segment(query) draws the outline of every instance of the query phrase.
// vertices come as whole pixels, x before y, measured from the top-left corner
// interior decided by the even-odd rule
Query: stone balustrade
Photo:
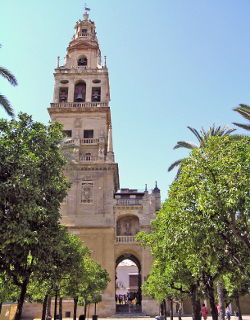
[[[93,145],[97,145],[99,143],[99,139],[97,138],[84,138],[82,139],[69,139],[64,142],[66,144],[71,144],[76,146],[83,145],[87,144],[87,145],[91,144]]]
[[[51,103],[50,106],[52,108],[85,108],[102,107],[107,107],[109,106],[108,102],[61,102],[59,103]]]
[[[60,67],[56,69],[55,68],[56,73],[68,74],[72,73],[77,74],[92,74],[90,73],[99,74],[103,74],[107,73],[107,68],[105,67],[101,68],[103,69],[97,68],[91,68],[83,66],[79,66],[75,67],[68,68],[62,67]]]
[[[115,199],[116,203],[114,204],[117,206],[136,206],[140,205],[141,207],[142,203],[142,199],[133,199],[129,198],[131,199]]]
[[[98,156],[90,156],[86,155],[88,156],[84,155],[86,156],[80,156],[79,159],[80,162],[84,162],[95,161],[93,162],[101,161]]]
[[[136,239],[135,241],[136,236],[116,236],[116,243],[136,243]]]

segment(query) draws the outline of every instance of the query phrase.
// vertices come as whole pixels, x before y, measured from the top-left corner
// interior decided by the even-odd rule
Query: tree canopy
[[[156,219],[152,223],[153,230],[151,234],[142,233],[137,237],[145,244],[149,244],[155,259],[147,284],[156,296],[160,294],[162,286],[167,294],[172,290],[181,288],[183,292],[191,292],[192,286],[198,286],[202,284],[205,291],[200,293],[209,296],[211,302],[213,287],[213,282],[229,265],[240,270],[245,276],[250,277],[249,261],[250,245],[249,235],[250,221],[249,207],[250,203],[250,140],[247,136],[238,141],[229,136],[215,136],[209,138],[203,148],[196,148],[192,150],[189,157],[183,160],[180,176],[170,186],[168,197]],[[160,289],[157,285],[162,281]]]
[[[61,124],[57,123],[46,126],[38,122],[34,122],[31,116],[20,113],[17,120],[0,120],[0,231],[1,235],[0,242],[0,272],[4,272],[11,277],[14,284],[20,287],[21,291],[16,315],[16,319],[20,319],[25,294],[31,275],[47,263],[53,243],[57,237],[60,228],[59,222],[60,216],[59,212],[60,204],[66,195],[70,184],[64,177],[63,170],[65,159],[60,153],[59,144],[63,137]]]

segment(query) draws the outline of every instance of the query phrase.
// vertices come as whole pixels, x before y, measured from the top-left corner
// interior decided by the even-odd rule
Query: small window
[[[86,153],[85,156],[85,160],[87,161],[91,161],[91,153]]]
[[[84,130],[84,138],[93,138],[94,134],[93,136],[93,130]]]
[[[85,34],[87,34],[87,29],[82,29],[82,33]]]
[[[59,93],[59,102],[67,102],[68,98],[68,87],[61,87]]]
[[[78,66],[87,66],[87,58],[85,57],[83,57],[79,59],[78,62]]]
[[[63,130],[63,131],[66,135],[66,137],[70,137],[68,138],[72,137],[72,130]]]
[[[101,100],[101,88],[94,88],[93,86],[92,91],[92,102],[100,102]]]

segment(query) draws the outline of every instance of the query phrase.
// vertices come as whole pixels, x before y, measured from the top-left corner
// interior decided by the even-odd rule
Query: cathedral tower
[[[92,250],[92,258],[99,262],[109,273],[111,281],[102,296],[102,303],[98,304],[98,314],[102,317],[114,315],[118,311],[115,299],[117,289],[116,268],[123,259],[129,259],[135,263],[138,268],[138,273],[132,287],[125,289],[137,296],[138,306],[137,310],[144,314],[155,315],[158,311],[158,305],[153,301],[141,295],[140,287],[150,270],[152,259],[149,249],[145,249],[135,241],[135,234],[142,230],[150,232],[150,221],[156,217],[156,211],[160,206],[160,191],[156,185],[151,194],[146,190],[139,192],[135,189],[120,189],[119,180],[118,165],[115,161],[113,148],[111,116],[109,104],[110,99],[109,76],[105,57],[102,65],[101,53],[96,34],[94,22],[89,19],[89,14],[85,12],[82,19],[75,23],[75,33],[68,46],[63,66],[60,65],[59,57],[54,75],[55,80],[53,102],[48,110],[52,121],[59,121],[64,125],[63,129],[67,136],[66,144],[71,151],[72,162],[68,166],[65,173],[68,179],[72,181],[72,185],[68,195],[61,206],[62,223],[68,227],[69,232],[80,237],[84,244]]]

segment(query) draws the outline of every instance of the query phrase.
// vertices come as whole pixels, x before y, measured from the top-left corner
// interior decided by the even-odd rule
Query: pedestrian
[[[230,309],[228,303],[226,306],[226,319],[229,320],[230,320]]]
[[[216,304],[218,316],[220,315],[220,307],[218,303],[217,306]]]
[[[129,297],[128,302],[129,313],[131,313],[132,303],[131,297],[130,299]]]
[[[203,317],[204,320],[206,320],[207,319],[208,311],[204,303],[203,304],[203,305],[201,309],[201,313]]]

